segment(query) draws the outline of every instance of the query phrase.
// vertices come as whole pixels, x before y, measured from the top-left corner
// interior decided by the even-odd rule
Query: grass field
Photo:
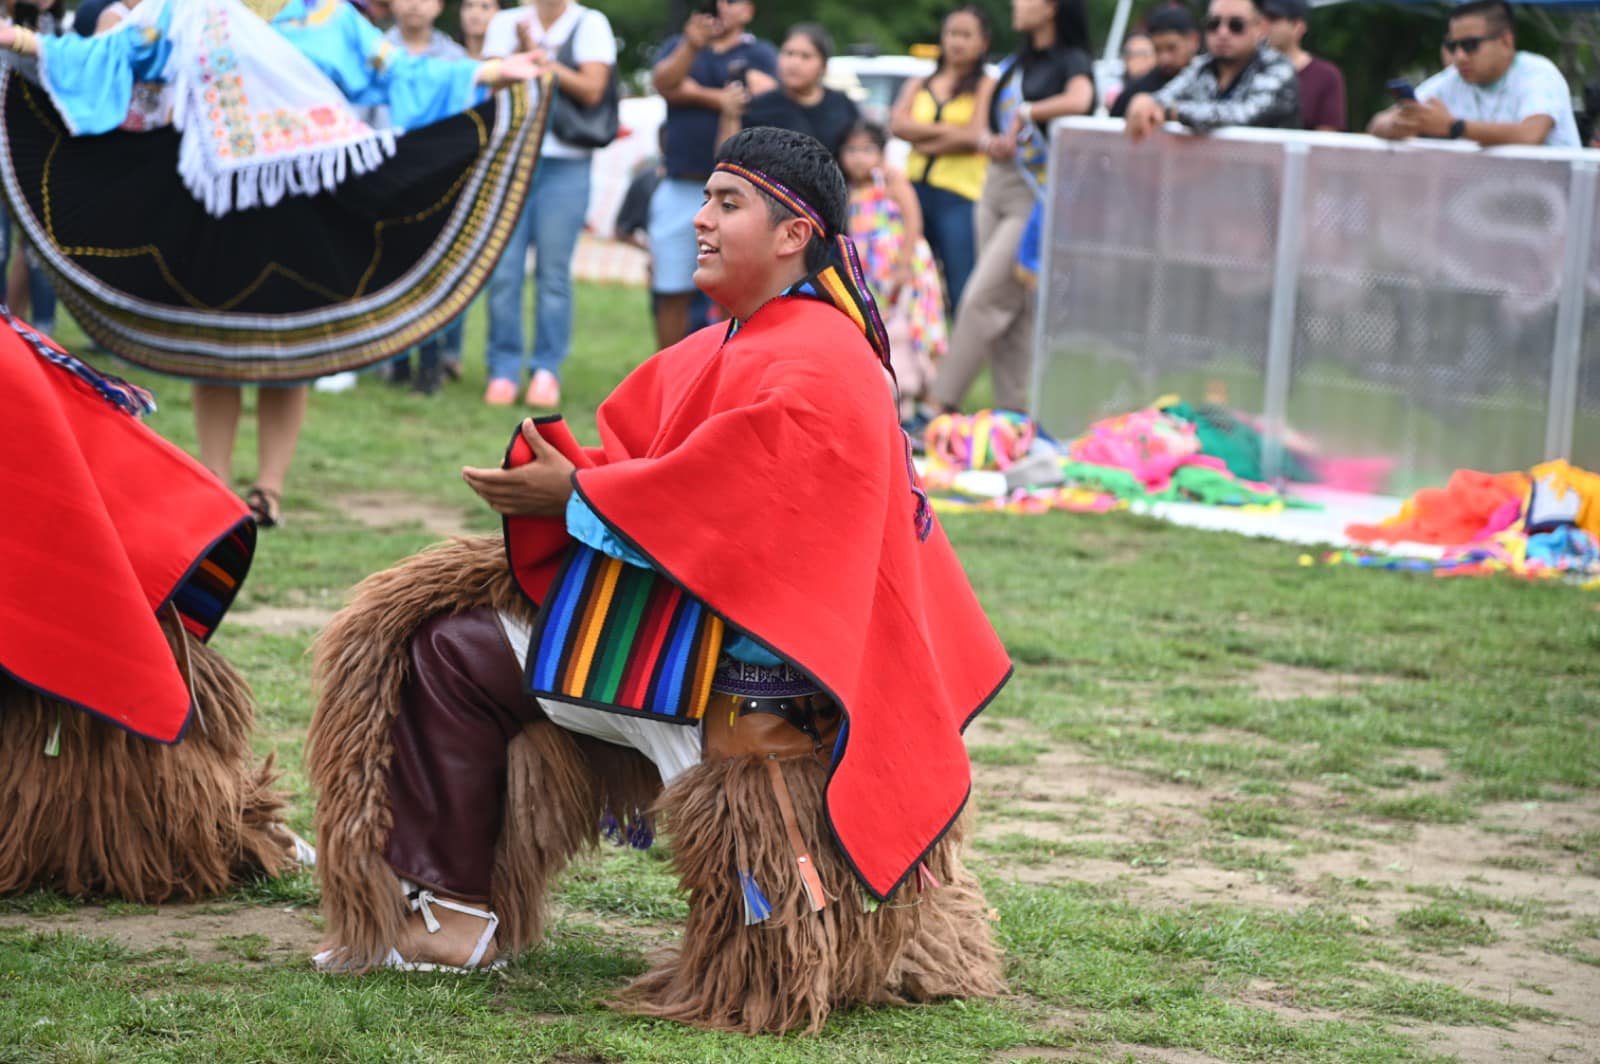
[[[1121,516],[953,516],[945,524],[1018,667],[1015,681],[969,731],[979,823],[973,859],[995,910],[1011,990],[1002,1000],[836,1014],[819,1038],[738,1038],[615,1015],[597,1003],[674,939],[685,911],[661,852],[607,851],[579,864],[561,884],[550,941],[497,976],[322,978],[306,962],[319,932],[314,878],[259,883],[208,904],[154,908],[36,894],[0,901],[0,1062],[43,1061],[1014,1061],[1591,1061],[1600,1059],[1600,606],[1570,588],[1298,566],[1298,549]],[[215,644],[250,677],[260,703],[257,749],[276,754],[300,831],[312,821],[300,750],[312,708],[306,648],[354,582],[449,533],[497,528],[458,477],[460,465],[496,462],[517,416],[480,405],[481,367],[433,401],[394,391],[368,378],[353,394],[316,396],[285,504],[287,526],[264,534],[254,572]],[[645,298],[638,291],[582,286],[566,410],[581,438],[592,438],[594,405],[648,350]],[[187,447],[194,438],[184,386],[143,377],[164,401],[152,424]],[[248,432],[240,448],[241,487],[255,464]]]

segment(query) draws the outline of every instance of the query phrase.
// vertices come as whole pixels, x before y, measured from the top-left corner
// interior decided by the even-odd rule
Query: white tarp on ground
[[[1370,546],[1350,540],[1344,533],[1349,524],[1374,524],[1399,512],[1403,500],[1392,496],[1370,495],[1316,488],[1297,488],[1292,491],[1297,497],[1322,504],[1322,509],[1287,509],[1276,511],[1176,502],[1133,502],[1129,512],[1151,516],[1189,528],[1231,532],[1309,546],[1322,545],[1337,547]],[[1429,559],[1442,557],[1443,548],[1422,544],[1406,543],[1378,545],[1386,553]]]

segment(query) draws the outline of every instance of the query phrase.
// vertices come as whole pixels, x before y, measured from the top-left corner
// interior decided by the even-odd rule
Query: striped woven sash
[[[532,634],[526,681],[532,694],[690,723],[699,720],[705,711],[723,639],[724,623],[704,605],[655,571],[631,565],[578,543],[547,593]]]

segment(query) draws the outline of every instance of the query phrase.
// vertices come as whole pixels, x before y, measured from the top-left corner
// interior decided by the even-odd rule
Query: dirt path
[[[160,950],[204,962],[304,962],[313,951],[321,934],[314,909],[255,907],[239,903],[200,903],[154,906],[85,906],[66,913],[0,916],[0,928],[20,928],[39,931],[65,931],[106,939],[138,952]]]

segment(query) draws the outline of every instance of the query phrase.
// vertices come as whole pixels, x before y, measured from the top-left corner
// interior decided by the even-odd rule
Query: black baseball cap
[[[1282,18],[1292,20],[1308,20],[1311,6],[1308,0],[1260,0],[1259,6],[1264,16],[1271,18]]]
[[[1164,6],[1150,13],[1147,18],[1145,32],[1151,34],[1166,32],[1171,33],[1192,33],[1198,31],[1198,26],[1192,14],[1187,8],[1180,6]]]

